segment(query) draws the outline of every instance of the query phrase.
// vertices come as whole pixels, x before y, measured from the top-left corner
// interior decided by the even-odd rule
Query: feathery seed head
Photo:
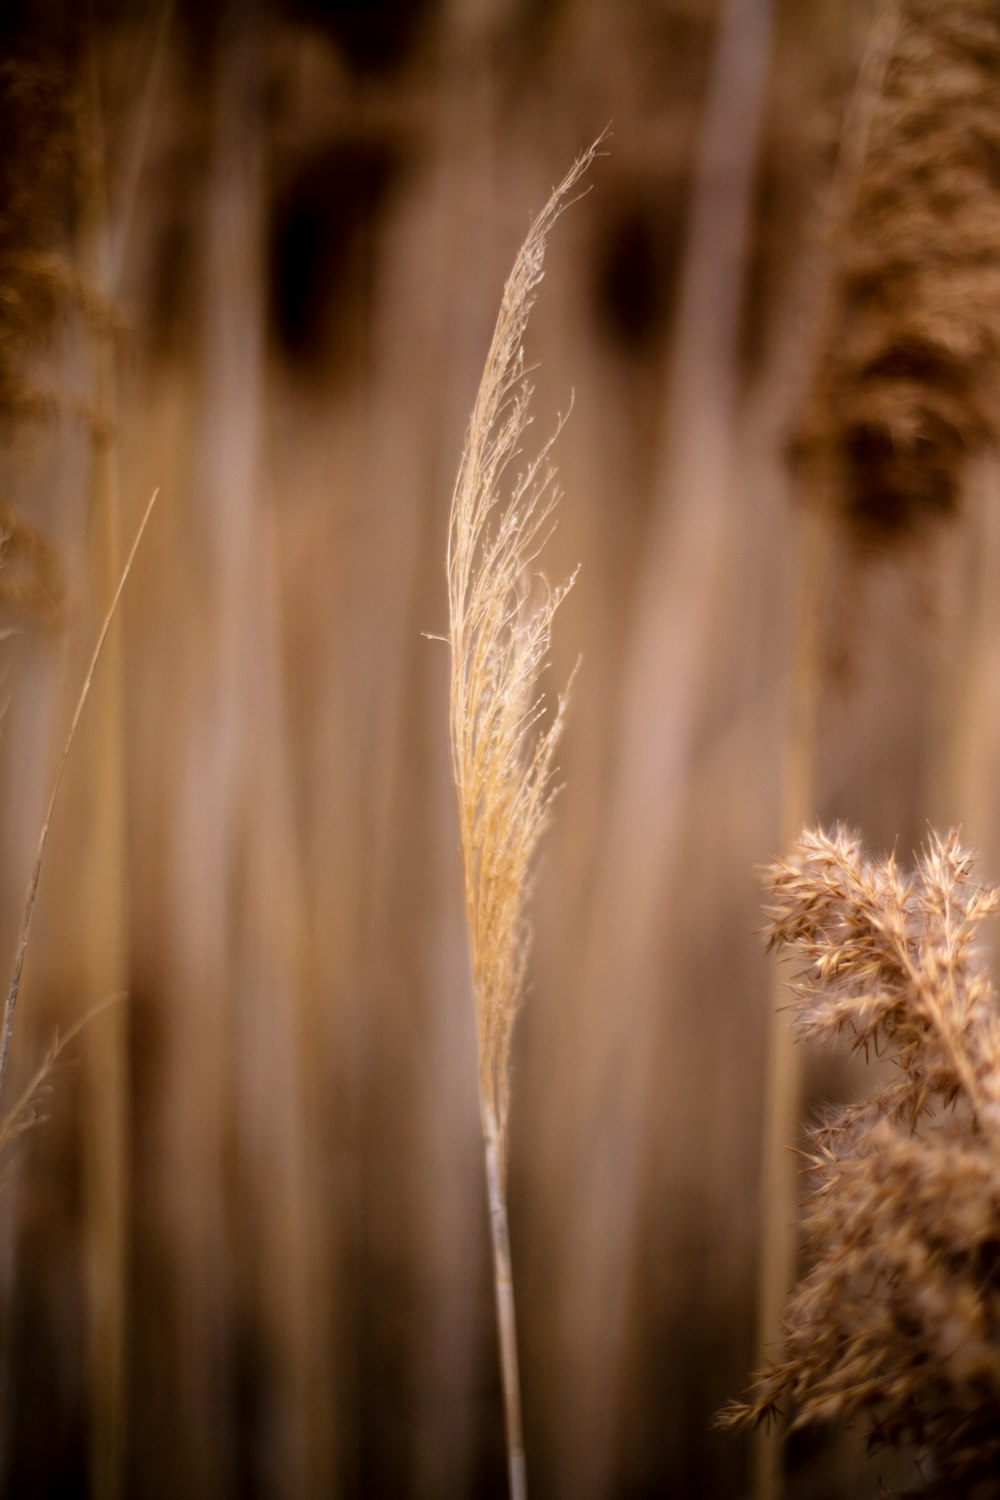
[[[774,861],[765,872],[770,943],[803,964],[793,991],[793,1022],[802,1035],[850,1034],[854,1048],[890,1057],[897,1067],[868,1098],[841,1109],[814,1133],[810,1162],[815,1185],[805,1207],[804,1231],[811,1268],[792,1293],[784,1320],[784,1350],[776,1362],[756,1375],[750,1399],[721,1413],[723,1425],[755,1425],[787,1406],[796,1425],[841,1417],[863,1419],[871,1444],[914,1442],[923,1455],[937,1493],[996,1477],[1000,1460],[1000,1007],[974,950],[980,923],[1000,906],[1000,891],[974,883],[971,857],[952,835],[931,834],[911,876],[902,876],[894,856],[869,861],[854,834],[804,830],[790,859]]]
[[[833,227],[835,264],[830,310],[817,372],[792,448],[806,475],[829,487],[859,542],[903,536],[957,509],[966,459],[1000,437],[1000,97],[1000,10],[992,0],[889,0],[893,22],[885,59],[866,105],[864,144]]]
[[[531,227],[504,288],[501,306],[470,424],[452,501],[447,563],[451,654],[451,748],[457,796],[479,1048],[480,1092],[483,1110],[502,1140],[508,1108],[510,1040],[515,1013],[523,991],[530,938],[525,909],[534,853],[551,814],[553,756],[564,725],[570,685],[559,695],[550,718],[538,684],[548,656],[553,618],[576,575],[556,587],[530,572],[554,526],[553,514],[559,498],[550,452],[562,426],[512,479],[510,472],[527,425],[533,388],[524,363],[523,337],[542,273],[547,235],[597,152],[600,140],[580,157]]]

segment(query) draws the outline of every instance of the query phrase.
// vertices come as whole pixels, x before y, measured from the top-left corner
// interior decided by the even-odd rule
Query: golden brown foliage
[[[862,1419],[872,1444],[913,1442],[922,1453],[932,1494],[995,1477],[1000,1460],[1000,1023],[995,990],[975,958],[980,922],[1000,907],[1000,892],[974,883],[971,858],[955,837],[932,835],[911,876],[902,875],[894,857],[869,862],[855,837],[840,829],[803,833],[790,861],[775,861],[766,872],[770,942],[804,962],[794,990],[794,1026],[803,1037],[830,1037],[848,1031],[855,1049],[887,1058],[895,1066],[866,1101],[848,1106],[815,1134],[810,1163],[817,1180],[804,1215],[810,1268],[789,1299],[781,1359],[757,1375],[751,1399],[723,1414],[728,1424],[757,1423],[788,1407],[796,1424],[841,1417]]]
[[[818,463],[862,541],[904,533],[930,517],[948,515],[958,504],[966,458],[997,440],[1000,387],[1000,13],[990,0],[900,0],[876,97],[868,103],[864,149],[834,229],[836,266],[819,365],[793,448],[807,469]]]

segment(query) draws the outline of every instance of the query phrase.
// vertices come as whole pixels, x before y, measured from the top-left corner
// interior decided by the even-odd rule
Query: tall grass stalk
[[[958,578],[963,595],[951,646],[940,662],[937,690],[938,764],[935,821],[944,822],[943,812],[962,825],[989,859],[995,857],[995,786],[994,763],[1000,731],[1000,707],[995,693],[983,690],[983,684],[995,681],[1000,657],[1000,602],[993,584],[1000,562],[1000,465],[995,458],[979,462],[965,504],[968,526],[963,542]]]
[[[39,1097],[63,1049],[86,1027],[89,1043],[85,1057],[92,1093],[88,1109],[85,1166],[90,1193],[88,1231],[89,1353],[92,1382],[91,1477],[96,1500],[108,1500],[121,1492],[124,1439],[124,1415],[126,1178],[124,1072],[125,1026],[121,1006],[111,1003],[124,992],[124,956],[118,970],[91,961],[82,979],[91,991],[98,985],[106,998],[55,1040],[39,1067],[0,1119],[0,1150],[17,1138],[37,1120]],[[115,639],[114,629],[119,601],[159,492],[153,491],[105,611],[70,722],[42,824],[25,900],[15,960],[0,1028],[0,1092],[2,1096],[16,1004],[19,993],[49,829],[86,703],[92,694],[98,661]],[[124,936],[115,919],[121,908],[114,902],[94,912],[94,925],[109,921],[108,944]],[[115,679],[93,706],[102,716],[93,727],[103,742],[107,695],[121,685]],[[102,780],[94,793],[97,819],[101,819],[108,782]],[[103,1010],[109,1013],[93,1035],[87,1023]],[[89,956],[108,952],[101,937]],[[100,820],[98,832],[116,826]],[[109,1159],[95,1160],[102,1147]]]
[[[794,1275],[795,1247],[794,1221],[798,1174],[795,1159],[789,1148],[799,1114],[801,1095],[801,1054],[782,1018],[777,998],[769,1019],[765,1077],[759,1198],[759,1239],[757,1292],[757,1330],[761,1351],[778,1333],[780,1319]],[[793,657],[789,697],[781,829],[798,829],[809,816],[815,800],[816,749],[822,645],[823,570],[831,531],[827,506],[813,503],[802,514]],[[782,1429],[776,1421],[756,1429],[754,1449],[754,1491],[759,1500],[777,1500],[782,1492]],[[783,982],[775,966],[773,981],[777,991]]]
[[[1000,36],[995,7],[977,0],[941,7],[918,0],[885,0],[877,9],[845,126],[831,200],[828,271],[817,329],[816,359],[795,442],[806,508],[782,841],[787,846],[813,815],[812,768],[826,563],[835,535],[850,548],[901,546],[926,528],[928,519],[955,513],[969,455],[996,441],[996,299],[994,270],[999,220],[987,159],[1000,136],[994,83]],[[775,1014],[770,1035],[762,1154],[758,1321],[761,1360],[778,1331],[780,1313],[791,1286],[794,1257],[795,1176],[788,1155],[799,1115],[800,1067],[787,1030]],[[759,1428],[755,1491],[759,1500],[776,1500],[782,1491],[779,1425]]]
[[[815,812],[818,719],[824,651],[825,580],[836,530],[836,487],[828,451],[817,449],[801,474],[801,504],[794,626],[781,815],[781,843],[787,848]],[[766,1059],[761,1154],[757,1308],[758,1357],[763,1360],[769,1345],[779,1334],[780,1318],[794,1278],[798,1172],[789,1144],[794,1140],[801,1102],[801,1053],[780,1013],[784,990],[783,980],[775,964]],[[882,93],[898,22],[898,0],[887,0],[871,29],[844,127],[828,211],[830,241],[853,211],[869,146],[873,116]],[[754,1492],[758,1500],[778,1500],[783,1492],[783,1429],[777,1421],[756,1428],[754,1448]],[[814,380],[817,385],[825,378],[825,355],[836,340],[837,299],[828,246],[815,338],[817,356]]]
[[[508,278],[468,433],[452,501],[447,557],[451,659],[450,723],[477,1028],[479,1096],[484,1142],[511,1498],[525,1500],[527,1486],[506,1191],[506,1144],[510,1091],[510,1044],[515,1015],[523,992],[530,937],[525,913],[533,856],[551,813],[553,755],[564,724],[568,686],[547,723],[539,682],[549,650],[553,617],[574,579],[555,587],[529,572],[551,532],[558,495],[549,456],[554,436],[516,476],[508,499],[500,495],[527,426],[533,388],[524,362],[523,339],[542,273],[547,237],[570,194],[595,157],[598,141],[579,158],[533,223]]]
[[[116,1007],[101,1026],[87,1032],[83,1049],[86,1104],[83,1125],[86,1202],[85,1250],[89,1325],[88,1332],[91,1482],[95,1500],[114,1500],[121,1491],[126,1415],[126,1351],[130,1149],[128,1017],[124,1007]],[[78,953],[89,994],[121,993],[127,988],[128,899],[123,637],[120,623],[113,626],[106,641],[104,670],[96,687],[79,775],[86,785],[86,874],[98,903]],[[114,336],[105,321],[84,331],[95,417],[91,430],[88,483],[88,525],[92,598],[105,599],[121,569],[117,381]],[[110,293],[107,151],[96,39],[92,34],[88,50],[87,157],[80,254],[84,279],[105,300]]]
[[[294,1084],[277,1104],[277,1083],[296,1073],[295,1039],[273,1033],[296,1024],[293,966],[274,978],[275,938],[283,923],[283,897],[261,913],[261,888],[282,858],[261,844],[272,833],[273,782],[264,809],[258,781],[279,709],[271,697],[273,653],[261,651],[262,620],[273,618],[258,572],[264,411],[263,244],[263,144],[260,109],[263,20],[258,6],[221,7],[208,64],[204,125],[206,165],[199,233],[203,269],[196,363],[192,489],[197,501],[187,515],[199,553],[200,633],[190,726],[178,749],[177,811],[170,832],[169,896],[177,916],[170,959],[177,996],[170,1061],[173,1116],[166,1137],[163,1185],[179,1314],[170,1331],[174,1401],[187,1440],[175,1453],[174,1487],[193,1493],[223,1493],[233,1480],[240,1440],[229,1398],[231,1319],[240,1306],[246,1337],[272,1352],[274,1387],[270,1409],[276,1462],[288,1468],[286,1372],[301,1370],[289,1348],[301,1326],[294,1307],[277,1314],[278,1299],[300,1299],[309,1273],[298,1248],[307,1244],[284,1198],[284,1168],[297,1159],[300,1132],[284,1113],[299,1111],[303,1098]],[[235,1207],[253,1203],[254,1235],[240,1234]],[[269,1275],[281,1241],[287,1258],[284,1282]],[[280,1142],[289,1146],[280,1170],[264,1159]],[[295,1493],[309,1494],[305,1476],[296,1468],[288,1476]],[[309,1403],[303,1394],[292,1420],[307,1421]]]

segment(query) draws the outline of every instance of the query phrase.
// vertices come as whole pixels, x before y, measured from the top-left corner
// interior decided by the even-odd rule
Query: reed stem
[[[508,1223],[503,1145],[495,1113],[485,1101],[482,1108],[486,1173],[489,1205],[497,1323],[504,1405],[510,1500],[527,1500],[526,1468],[517,1347],[515,1306]]]
[[[816,815],[816,756],[826,579],[836,522],[829,453],[818,455],[802,479],[802,508],[781,821],[780,846],[786,849]],[[773,1000],[767,1045],[761,1154],[759,1267],[757,1278],[757,1361],[765,1364],[769,1345],[779,1338],[782,1313],[793,1284],[796,1247],[797,1183],[793,1147],[800,1111],[802,1063],[783,1014],[785,987],[775,962],[772,979]],[[829,223],[843,226],[849,222],[870,145],[873,115],[883,90],[898,21],[899,0],[884,0],[871,26],[847,114],[830,194]],[[753,1459],[755,1500],[780,1500],[784,1492],[783,1454],[784,1432],[779,1420],[757,1429]],[[824,392],[825,362],[838,337],[835,267],[827,255],[823,260],[814,341],[817,389]]]
[[[768,1344],[779,1336],[781,1315],[793,1283],[795,1255],[796,1167],[792,1149],[800,1106],[802,1064],[783,1011],[785,983],[775,958],[766,1066],[760,1190],[760,1247],[757,1297],[758,1357],[764,1362]],[[791,847],[794,836],[815,814],[816,747],[821,657],[821,627],[824,568],[829,552],[830,512],[824,496],[812,496],[803,509],[795,625],[795,638],[790,689],[782,823],[782,847]],[[779,1421],[757,1429],[754,1456],[754,1493],[758,1500],[779,1500],[783,1492],[782,1454],[784,1433]]]
[[[122,1493],[127,1407],[127,1365],[130,1198],[130,1065],[127,1011],[117,1006],[103,1025],[88,1032],[84,1047],[85,1253],[89,1324],[88,1354],[91,1391],[90,1444],[91,1483],[94,1500],[115,1500]],[[128,987],[128,929],[127,775],[124,714],[125,670],[123,626],[119,618],[106,638],[104,671],[93,687],[90,723],[86,733],[87,869],[98,907],[79,960],[81,982],[92,995],[125,992]],[[122,569],[116,354],[111,328],[99,326],[90,335],[89,359],[97,423],[92,433],[88,480],[90,566],[95,610],[101,611]],[[110,298],[109,254],[110,218],[104,103],[96,39],[90,31],[88,103],[90,154],[83,208],[80,252],[87,278],[104,298]]]

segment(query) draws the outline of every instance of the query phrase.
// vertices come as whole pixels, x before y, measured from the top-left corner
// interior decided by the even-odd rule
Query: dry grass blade
[[[151,496],[137,531],[100,629],[71,720],[66,740],[60,758],[39,836],[35,859],[29,878],[13,969],[0,1025],[0,1095],[3,1089],[13,1025],[13,1020],[27,949],[41,869],[51,821],[76,733],[90,690],[96,668],[134,560],[159,493],[158,489]]]
[[[548,234],[598,150],[600,139],[579,158],[531,227],[506,284],[453,495],[447,558],[451,657],[451,747],[457,795],[478,1041],[479,1087],[489,1189],[512,1497],[526,1494],[505,1194],[505,1138],[509,1099],[510,1039],[523,988],[529,940],[525,911],[533,857],[551,811],[553,754],[564,725],[568,687],[547,724],[539,681],[549,649],[553,617],[574,579],[555,587],[529,573],[551,531],[558,494],[550,454],[553,436],[514,478],[507,499],[500,493],[528,424],[532,385],[526,369],[522,341],[540,280]]]

